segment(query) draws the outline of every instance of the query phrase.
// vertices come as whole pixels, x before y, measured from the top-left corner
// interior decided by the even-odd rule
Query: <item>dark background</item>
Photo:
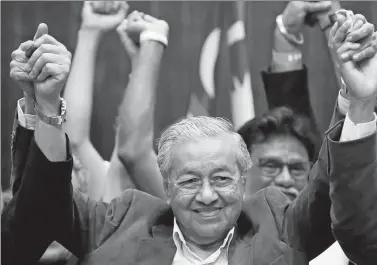
[[[131,10],[136,9],[164,19],[170,24],[171,31],[169,45],[164,58],[158,90],[155,130],[157,138],[162,129],[177,119],[186,115],[190,92],[198,83],[198,67],[199,53],[206,35],[204,29],[212,26],[210,15],[217,2],[191,1],[149,1],[151,2],[135,1],[129,3]],[[38,24],[43,22],[48,24],[50,34],[63,43],[73,54],[76,44],[80,20],[82,2],[59,2],[55,1],[5,2],[1,1],[1,126],[1,177],[3,189],[9,187],[10,167],[10,143],[14,113],[17,101],[22,95],[9,76],[10,54],[23,42],[32,39]],[[114,145],[114,121],[128,78],[130,67],[128,59],[115,32],[110,32],[103,37],[97,56],[95,79],[95,89],[91,136],[93,143],[105,159],[109,159]],[[249,53],[249,61],[257,115],[268,109],[259,73],[269,65],[272,45],[272,36],[276,17],[284,8],[287,2],[283,1],[250,2],[246,3],[246,31]],[[305,42],[303,49],[304,60],[309,70],[309,84],[311,101],[320,132],[323,134],[329,123],[337,93],[337,89],[333,69],[328,52],[324,35],[318,28],[304,30]],[[368,20],[377,25],[377,2],[355,1],[342,3],[343,7],[365,15]],[[228,99],[220,98],[216,115],[230,118]]]

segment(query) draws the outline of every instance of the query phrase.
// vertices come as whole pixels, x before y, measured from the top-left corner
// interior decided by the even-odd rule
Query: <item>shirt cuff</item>
[[[22,107],[24,107],[25,103],[25,98],[23,98],[18,100],[17,105],[18,120],[18,124],[23,127],[30,130],[35,130],[36,119],[36,115],[26,114],[24,114]]]
[[[350,101],[343,96],[342,97],[341,90],[339,90],[338,101],[338,107],[341,114],[346,115],[349,109]]]
[[[372,135],[376,130],[377,115],[374,112],[374,120],[370,122],[365,123],[355,124],[350,120],[348,114],[346,116],[343,127],[340,139],[340,142],[343,142],[357,140]]]

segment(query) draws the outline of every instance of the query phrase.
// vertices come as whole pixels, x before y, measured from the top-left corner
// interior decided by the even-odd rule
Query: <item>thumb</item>
[[[320,12],[326,11],[330,9],[332,4],[331,1],[321,1],[317,2],[306,2],[304,6],[305,11],[309,13]]]
[[[137,52],[137,48],[133,41],[131,39],[126,32],[125,29],[127,26],[127,19],[126,19],[117,27],[117,31],[124,46],[126,50],[129,55],[135,54]]]
[[[48,34],[48,26],[44,23],[40,23],[38,27],[33,40],[35,41],[36,40],[42,36],[46,34]]]

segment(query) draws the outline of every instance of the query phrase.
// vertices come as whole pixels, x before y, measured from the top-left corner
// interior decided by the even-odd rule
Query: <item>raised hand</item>
[[[140,48],[138,44],[138,41],[133,41],[127,33],[126,31],[127,27],[128,21],[126,18],[117,28],[117,32],[119,35],[121,41],[127,53],[131,60],[132,69],[134,69],[134,68],[137,63],[139,55]]]
[[[282,14],[282,18],[283,24],[289,33],[296,35],[300,33],[305,24],[305,18],[308,14],[315,13],[319,13],[328,11],[331,7],[331,1],[320,1],[316,2],[300,1],[290,1],[287,5],[285,9]]]
[[[359,29],[351,29],[353,22],[349,19],[343,22],[342,16],[338,16],[337,21],[331,30],[329,38],[329,47],[336,53],[341,75],[347,87],[347,90],[354,99],[359,100],[367,100],[375,98],[377,90],[377,61],[376,50],[377,52],[376,36],[373,25],[367,22],[362,25]],[[364,43],[364,49],[353,56],[356,60],[349,60],[349,53],[360,48],[360,40],[369,40],[366,46]],[[354,40],[351,42],[346,40],[348,39],[346,38]]]
[[[83,5],[82,14],[82,20],[81,29],[86,29],[95,30],[100,32],[104,32],[109,31],[116,28],[124,19],[127,13],[129,6],[125,1],[85,1]]]
[[[21,44],[18,49],[13,52],[11,56],[12,60],[10,64],[10,76],[17,84],[21,89],[26,99],[35,97],[34,96],[33,80],[29,77],[29,73],[31,69],[28,63],[28,59],[31,56],[27,53],[35,49],[34,41],[44,35],[48,33],[48,29],[47,24],[41,23],[38,28],[33,40],[29,40]]]
[[[144,32],[152,32],[152,33],[162,37],[168,39],[169,33],[169,26],[165,21],[157,19],[151,16],[138,11],[134,11],[118,26],[117,31],[124,47],[131,59],[133,67],[137,63],[139,55],[139,49],[140,35]]]
[[[59,113],[60,99],[60,93],[65,84],[67,78],[70,70],[71,60],[71,53],[67,50],[65,46],[49,35],[45,34],[34,41],[35,48],[37,48],[29,59],[27,63],[30,70],[29,77],[33,81],[35,96],[37,102],[42,111],[44,110],[46,115],[51,114],[50,116],[54,116]]]

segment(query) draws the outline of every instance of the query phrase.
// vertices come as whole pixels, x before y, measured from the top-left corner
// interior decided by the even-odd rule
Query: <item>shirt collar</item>
[[[202,260],[199,257],[189,249],[186,243],[186,241],[176,221],[176,218],[174,218],[173,235],[173,239],[175,244],[177,248],[178,253],[181,253],[181,255],[187,256],[187,254],[191,255],[196,259]],[[233,227],[228,233],[222,244],[213,254],[209,256],[206,260],[211,259],[217,259],[222,253],[226,253],[227,254],[229,247],[230,243],[232,240],[234,235],[235,227]],[[217,253],[216,255],[214,254]],[[213,256],[215,255],[216,257]]]

